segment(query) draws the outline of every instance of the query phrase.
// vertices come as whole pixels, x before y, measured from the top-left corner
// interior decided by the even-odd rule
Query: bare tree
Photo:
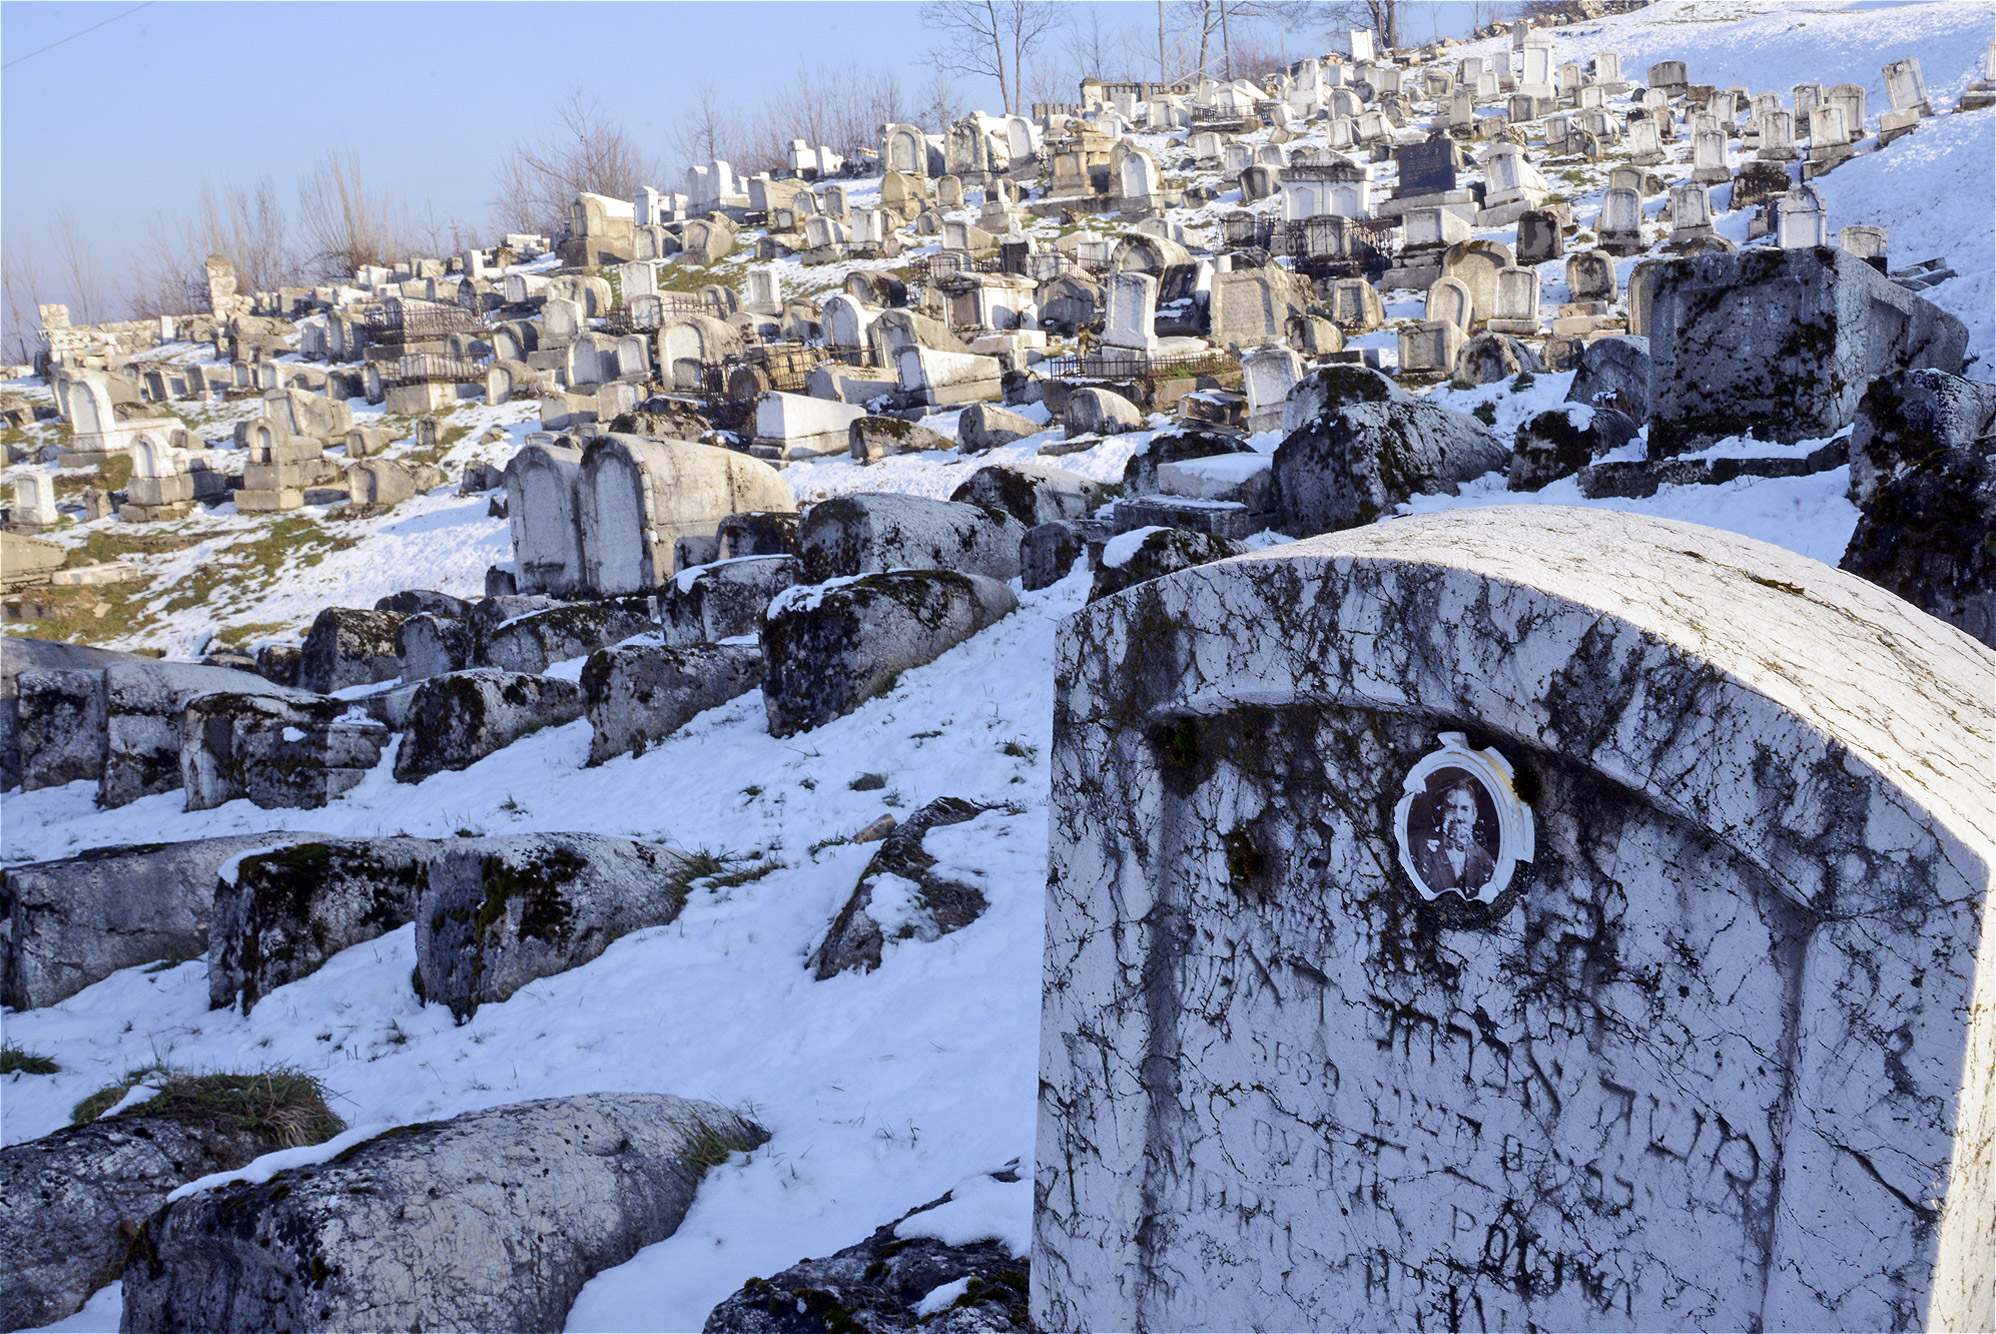
[[[1044,0],[929,0],[922,7],[922,24],[938,34],[938,45],[931,50],[930,59],[937,69],[953,74],[996,79],[1006,114],[1012,114],[1022,106],[1023,69],[1064,19],[1057,6]]]
[[[1127,49],[1126,34],[1113,27],[1104,28],[1100,5],[1090,5],[1077,12],[1084,16],[1070,23],[1071,36],[1068,46],[1070,58],[1079,69],[1081,78],[1094,77],[1109,82],[1127,81],[1130,73],[1125,63]]]
[[[0,356],[10,363],[33,363],[42,349],[36,331],[39,327],[39,305],[48,288],[47,277],[38,262],[32,244],[11,241],[0,254],[0,298],[4,298],[4,310],[0,310],[0,318],[4,318],[4,328],[0,328]]]
[[[556,125],[537,140],[521,143],[500,165],[493,208],[506,229],[555,236],[567,225],[569,208],[576,195],[587,192],[628,200],[638,188],[659,178],[659,164],[642,150],[622,125],[607,118],[596,101],[576,89],[556,111]]]
[[[681,158],[692,164],[725,158],[739,132],[735,117],[725,105],[713,84],[703,83],[697,87],[691,112],[681,119],[674,133]]]
[[[71,213],[65,208],[58,216],[51,238],[55,256],[57,281],[76,325],[98,325],[109,317],[109,293],[104,274],[87,239]]]
[[[954,89],[949,78],[940,68],[932,69],[930,79],[923,92],[919,106],[920,122],[924,127],[940,131],[958,119],[959,107]]]
[[[329,149],[300,187],[300,220],[305,246],[305,263],[319,278],[329,281],[350,281],[362,266],[383,264],[405,247],[403,223],[396,210],[366,176],[357,153],[350,148],[343,151]]]

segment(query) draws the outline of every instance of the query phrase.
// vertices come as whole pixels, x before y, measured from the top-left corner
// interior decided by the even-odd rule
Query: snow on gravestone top
[[[1060,629],[1043,1010],[1032,1316],[1042,1329],[1113,1328],[1989,1328],[1995,1315],[1996,1151],[1996,928],[1981,933],[1996,839],[1985,761],[1996,738],[1996,654],[1866,582],[1771,546],[1690,524],[1592,510],[1482,508],[1409,518],[1187,570],[1093,604]]]

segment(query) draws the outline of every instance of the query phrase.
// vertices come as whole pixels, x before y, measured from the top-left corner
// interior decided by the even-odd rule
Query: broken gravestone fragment
[[[145,1223],[125,1275],[123,1328],[138,1334],[201,1330],[558,1330],[587,1279],[676,1231],[707,1168],[768,1140],[763,1128],[718,1105],[653,1093],[593,1093],[492,1107],[443,1121],[403,1127],[350,1147],[329,1161],[281,1170],[265,1181],[226,1183],[175,1201]]]
[[[881,965],[884,943],[891,939],[933,940],[968,925],[983,913],[988,901],[977,887],[951,878],[922,844],[930,829],[977,819],[987,808],[961,799],[944,797],[931,801],[893,829],[862,873],[854,891],[805,965],[822,981],[846,970],[871,971]]]

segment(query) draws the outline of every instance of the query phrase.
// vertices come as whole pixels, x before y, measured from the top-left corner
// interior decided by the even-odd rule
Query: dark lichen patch
[[[507,916],[509,903],[520,900],[518,932],[521,937],[554,943],[564,938],[575,913],[565,891],[588,866],[586,859],[568,849],[557,848],[542,856],[514,862],[501,855],[489,855],[481,860],[481,880],[485,895],[475,917],[476,932],[482,937]]]

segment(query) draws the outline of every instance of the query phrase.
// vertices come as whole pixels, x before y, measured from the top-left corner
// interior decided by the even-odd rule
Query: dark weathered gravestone
[[[1396,147],[1394,153],[1399,173],[1398,197],[1404,199],[1454,191],[1456,184],[1456,161],[1454,144],[1444,135],[1437,135],[1420,144]]]
[[[1990,1328],[1995,1317],[1996,932],[1982,930],[1996,843],[1986,759],[1996,739],[1996,653],[1864,582],[1778,549],[1695,525],[1549,506],[1417,516],[1179,572],[1102,600],[1062,625],[1056,700],[1033,1281],[1034,1320],[1042,1329]]]

